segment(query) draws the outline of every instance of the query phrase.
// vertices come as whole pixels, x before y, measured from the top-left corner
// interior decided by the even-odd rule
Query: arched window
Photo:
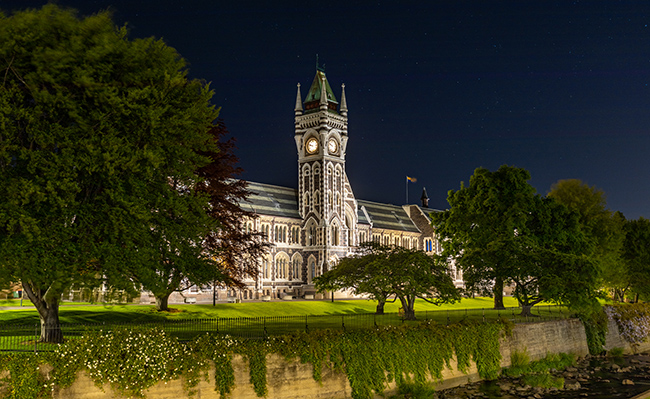
[[[425,247],[425,251],[428,252],[432,252],[433,250],[433,246],[432,241],[430,238],[426,238],[424,242]]]
[[[335,246],[338,246],[339,244],[339,230],[338,225],[333,225],[331,228],[331,244]]]
[[[316,262],[314,258],[310,256],[309,260],[308,275],[308,279],[310,283],[316,275]]]
[[[285,253],[281,253],[276,256],[276,279],[288,279],[288,271],[289,261],[288,257]]]
[[[310,210],[310,196],[308,192],[306,192],[304,193],[303,206],[303,215],[307,215]]]
[[[297,253],[294,257],[292,262],[291,279],[295,280],[299,280],[301,279],[302,265],[302,258]]]
[[[316,227],[312,224],[311,224],[308,229],[308,245],[311,246],[318,245],[316,244],[317,240],[316,233],[317,235]]]
[[[264,256],[262,264],[263,272],[263,278],[265,279],[269,279],[270,277],[270,269],[269,260],[266,256],[265,258]]]
[[[317,191],[314,192],[314,197],[313,206],[314,210],[317,214],[320,213],[320,199],[319,192]]]
[[[261,230],[265,239],[266,239],[269,241],[271,241],[270,232],[270,227],[268,224],[264,224],[261,226]]]

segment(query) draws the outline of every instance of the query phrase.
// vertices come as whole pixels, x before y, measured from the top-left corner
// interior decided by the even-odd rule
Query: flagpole
[[[408,176],[407,176],[405,181],[406,185],[405,187],[406,189],[406,201],[405,205],[408,205],[408,185],[409,179],[408,181]]]

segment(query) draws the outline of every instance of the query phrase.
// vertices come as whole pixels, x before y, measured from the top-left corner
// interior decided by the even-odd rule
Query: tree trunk
[[[376,308],[376,315],[383,315],[384,313],[384,308],[386,301],[384,300],[378,300],[378,302]]]
[[[540,317],[531,313],[531,311],[534,305],[527,305],[521,304],[522,312],[521,310],[520,316],[525,317]]]
[[[493,287],[494,299],[494,309],[505,309],[503,298],[503,291],[504,285],[503,278],[499,277],[498,276],[495,280],[494,289]]]
[[[159,295],[155,294],[156,302],[156,310],[159,311],[169,311],[168,303],[169,297],[172,293],[165,293],[167,294]]]
[[[58,312],[58,300],[55,304],[51,304],[45,317],[41,317],[41,328],[40,341],[50,343],[61,343],[63,340],[63,335],[61,330],[59,317]]]
[[[59,310],[59,303],[60,293],[48,290],[43,290],[33,289],[29,283],[23,282],[23,289],[36,308],[39,314],[41,328],[40,341],[48,343],[61,343],[63,340],[63,335],[61,330],[58,312]]]
[[[411,298],[407,296],[404,297],[400,296],[399,298],[402,305],[403,316],[404,320],[416,320],[414,309],[415,299],[415,297]]]

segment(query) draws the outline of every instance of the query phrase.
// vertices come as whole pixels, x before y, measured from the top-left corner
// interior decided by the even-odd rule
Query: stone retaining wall
[[[510,365],[510,354],[514,351],[527,351],[531,360],[543,358],[549,353],[573,353],[580,357],[588,354],[585,331],[581,322],[576,319],[516,325],[511,336],[502,338],[501,343],[502,360],[501,365],[505,367]],[[311,364],[301,364],[297,362],[287,362],[280,356],[270,355],[267,360],[268,398],[289,399],[316,398],[351,398],[351,390],[346,375],[332,372],[329,368],[322,369],[322,384],[313,381]],[[68,388],[55,390],[51,396],[55,399],[107,399],[121,397],[105,385],[103,390],[95,385],[85,372],[81,372],[73,386]],[[233,361],[235,372],[236,386],[231,396],[234,399],[252,399],[257,398],[249,381],[248,364],[239,356],[234,356]],[[445,389],[480,379],[473,364],[467,375],[457,371],[455,361],[452,360],[452,369],[443,370],[443,381],[436,384],[436,389]],[[166,383],[159,383],[147,391],[146,396],[150,399],[178,399],[187,397],[181,381],[176,380]],[[615,323],[610,323],[606,349],[622,347],[628,352],[650,350],[650,344],[646,343],[639,347],[634,348],[624,343],[620,337]],[[201,399],[216,399],[220,396],[214,389],[214,376],[212,372],[208,381],[202,381],[197,388],[197,394],[193,397]],[[386,395],[397,391],[393,384],[386,389]]]
[[[501,342],[502,366],[507,367],[510,363],[510,353],[516,350],[521,351],[526,350],[532,360],[542,358],[548,353],[574,353],[580,357],[588,354],[585,332],[580,321],[572,319],[557,321],[516,325],[513,330],[512,336],[503,338]],[[346,375],[335,373],[327,368],[323,368],[322,385],[313,380],[311,364],[301,364],[297,362],[288,363],[280,356],[270,355],[267,361],[268,398],[289,399],[316,398],[351,398],[351,389]],[[95,385],[85,373],[81,373],[72,387],[55,391],[53,399],[103,399],[120,397],[106,386],[103,391]],[[252,399],[257,398],[249,381],[248,364],[240,356],[234,356],[233,365],[235,369],[236,387],[231,396],[234,399]],[[444,389],[480,379],[474,364],[466,375],[456,370],[456,363],[452,360],[452,369],[443,370],[443,381],[437,384],[436,389]],[[159,383],[147,392],[147,397],[151,399],[177,399],[187,397],[180,380],[166,383]],[[219,394],[214,391],[212,374],[209,382],[203,381],[199,384],[196,398],[206,399],[219,398]],[[388,394],[395,391],[397,387],[393,384],[386,389]]]

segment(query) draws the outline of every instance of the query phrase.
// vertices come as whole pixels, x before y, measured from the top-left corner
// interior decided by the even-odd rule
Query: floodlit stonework
[[[344,85],[342,84],[340,102],[336,98],[323,70],[319,68],[303,102],[299,83],[296,97],[294,135],[298,161],[298,189],[251,182],[249,188],[253,193],[248,202],[241,204],[244,209],[252,211],[260,217],[246,223],[246,229],[263,232],[272,245],[270,251],[262,260],[258,280],[248,282],[247,289],[218,291],[218,299],[242,300],[267,298],[278,299],[319,296],[313,289],[312,279],[328,270],[342,258],[350,255],[359,244],[366,241],[374,241],[384,245],[423,250],[431,254],[438,253],[441,249],[430,223],[428,201],[425,189],[422,194],[422,204],[394,205],[357,199],[346,173],[346,152],[349,141],[348,128],[348,111]],[[198,303],[212,300],[212,290],[195,288],[182,294],[184,298],[198,297]],[[458,287],[463,285],[461,273],[452,264],[449,271]],[[335,296],[343,297],[348,295],[343,291]],[[170,301],[184,299],[171,297]]]

